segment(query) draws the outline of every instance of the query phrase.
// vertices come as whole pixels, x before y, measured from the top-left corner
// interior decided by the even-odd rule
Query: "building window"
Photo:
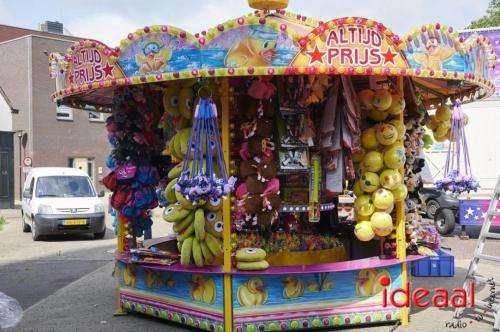
[[[89,111],[88,113],[89,117],[89,121],[92,122],[104,122],[106,118],[105,115],[105,113],[95,112]]]
[[[58,106],[57,105],[56,118],[59,120],[73,121],[73,109],[69,107],[62,105]]]
[[[91,179],[94,180],[94,159],[92,158],[68,158],[68,167],[80,169],[81,170],[88,174]]]

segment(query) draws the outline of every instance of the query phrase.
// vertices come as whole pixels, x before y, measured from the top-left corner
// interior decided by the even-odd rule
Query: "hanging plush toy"
[[[464,192],[477,191],[479,184],[472,175],[464,126],[465,126],[465,118],[459,101],[457,100],[451,116],[451,124],[450,135],[451,139],[454,143],[450,143],[446,160],[444,174],[444,178],[436,182],[436,187],[442,190],[460,194]],[[445,111],[441,111],[439,115],[436,110],[436,118],[443,119],[448,119],[449,114]]]
[[[193,125],[187,147],[190,147],[185,155],[183,163],[182,171],[174,188],[179,193],[195,205],[201,204],[212,199],[221,199],[233,190],[236,178],[232,177],[228,178],[221,146],[220,135],[217,120],[217,110],[214,102],[210,99],[200,99],[195,112]],[[217,168],[220,172],[220,178],[216,173]],[[212,150],[215,150],[213,156]]]

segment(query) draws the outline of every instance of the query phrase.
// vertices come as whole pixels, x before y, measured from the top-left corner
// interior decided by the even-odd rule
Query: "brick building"
[[[67,48],[75,41],[81,39],[70,36],[8,26],[0,25],[0,177],[0,208],[10,207],[20,199],[20,186],[24,180],[23,170],[20,166],[25,157],[32,157],[33,167],[52,166],[68,166],[80,168],[88,172],[93,179],[98,191],[104,188],[99,183],[104,171],[104,158],[109,151],[103,115],[81,111],[76,111],[63,106],[58,107],[49,97],[55,90],[55,81],[49,77],[47,55],[53,52],[65,53]]]

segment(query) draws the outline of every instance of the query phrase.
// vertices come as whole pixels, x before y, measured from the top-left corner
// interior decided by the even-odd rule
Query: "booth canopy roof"
[[[495,86],[490,80],[490,72],[496,61],[492,46],[488,38],[475,34],[465,40],[451,27],[439,23],[423,25],[401,38],[381,23],[366,18],[348,17],[322,22],[282,10],[266,13],[259,11],[224,23],[195,35],[173,26],[163,25],[147,26],[130,34],[121,42],[119,47],[112,48],[96,40],[81,40],[70,47],[65,55],[52,53],[49,57],[50,73],[57,81],[57,91],[52,95],[55,100],[76,108],[87,108],[99,111],[109,110],[114,89],[120,86],[204,77],[313,74],[346,75],[413,76],[430,98],[458,97],[473,93],[483,96],[492,94]]]

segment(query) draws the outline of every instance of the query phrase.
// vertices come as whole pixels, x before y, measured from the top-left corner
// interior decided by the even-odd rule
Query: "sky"
[[[75,36],[99,40],[110,46],[115,46],[131,32],[148,25],[165,24],[177,26],[194,34],[230,19],[244,15],[251,11],[246,0],[124,0],[120,1],[102,0],[67,1],[57,0],[37,1],[33,0],[0,0],[0,23],[37,30],[39,23],[48,20],[61,22],[70,33]],[[438,22],[449,25],[458,30],[462,29],[472,21],[485,14],[489,0],[318,0],[290,0],[288,10],[324,21],[345,16],[359,16],[373,19],[383,23],[401,36],[418,26],[425,23]]]

